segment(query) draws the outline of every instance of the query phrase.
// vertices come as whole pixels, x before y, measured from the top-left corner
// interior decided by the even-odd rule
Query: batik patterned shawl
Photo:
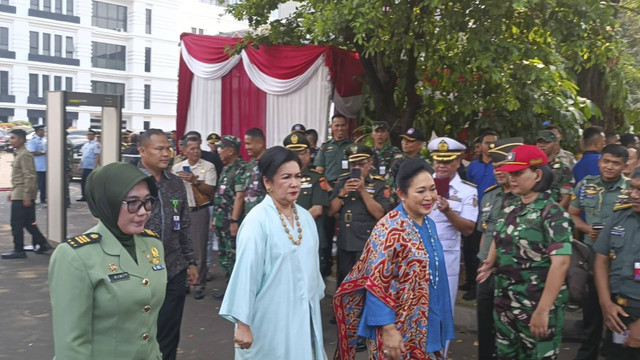
[[[396,327],[404,338],[405,348],[404,359],[428,360],[429,356],[425,353],[427,342],[427,325],[429,302],[429,288],[430,276],[428,255],[417,231],[408,217],[394,209],[378,222],[366,244],[362,255],[336,292],[333,302],[338,328],[339,342],[334,359],[343,360],[354,358],[358,330],[363,310],[366,292],[370,292],[396,312]],[[376,337],[376,344],[371,355],[371,359],[385,359],[382,349],[382,332],[378,329]]]

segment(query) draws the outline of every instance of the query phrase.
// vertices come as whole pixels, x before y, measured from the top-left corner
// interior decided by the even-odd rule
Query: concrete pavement
[[[40,255],[29,253],[26,260],[0,260],[0,318],[2,322],[0,329],[0,359],[44,360],[53,358],[53,341],[47,276],[49,255]],[[211,295],[223,286],[223,275],[216,263],[213,268],[214,280],[208,283],[206,297],[200,301],[188,296],[181,331],[181,340],[178,357],[180,360],[233,359],[233,325],[218,316],[220,301],[215,301]],[[448,358],[456,360],[477,359],[475,303],[459,300],[455,315],[456,333],[457,339],[452,343]],[[69,235],[80,234],[95,224],[96,220],[90,214],[85,203],[78,203],[74,200],[80,196],[79,182],[71,184],[71,193],[72,205],[68,213],[68,231]],[[325,349],[331,358],[336,346],[336,328],[327,321],[332,316],[331,303],[331,295],[335,290],[335,277],[328,277],[327,282],[327,296],[322,302]],[[0,251],[12,250],[12,238],[9,224],[10,214],[10,205],[5,201],[7,192],[0,192]],[[564,360],[573,359],[578,345],[564,342],[560,359]],[[0,189],[10,175],[5,167],[7,153],[0,153]],[[37,215],[38,225],[46,236],[46,209],[41,205],[37,205]],[[567,326],[574,326],[576,317],[579,313],[568,314]],[[31,244],[31,237],[26,233],[24,243]],[[360,353],[356,359],[367,359],[366,353]]]

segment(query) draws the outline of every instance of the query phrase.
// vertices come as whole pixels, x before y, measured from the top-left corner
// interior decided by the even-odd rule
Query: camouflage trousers
[[[494,304],[494,317],[496,329],[496,344],[498,359],[505,360],[519,359],[524,360],[551,360],[557,358],[562,340],[562,331],[564,323],[565,305],[561,305],[549,312],[549,337],[538,339],[533,336],[529,327],[531,317],[535,309],[522,305],[526,298],[520,298],[520,294],[511,293],[509,299],[499,295],[498,289],[496,289],[496,298]]]
[[[232,236],[230,232],[228,227],[223,229],[216,227],[216,236],[218,240],[219,244],[219,259],[222,270],[224,271],[228,278],[232,271],[235,263],[236,255],[236,237]]]

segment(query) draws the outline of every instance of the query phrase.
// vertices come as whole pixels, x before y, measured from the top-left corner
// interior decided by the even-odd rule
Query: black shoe
[[[86,202],[86,199],[83,197],[76,200],[78,202]]]
[[[1,256],[2,259],[22,259],[27,257],[26,253],[23,251],[15,251],[14,249],[14,251],[6,253],[3,253]]]
[[[476,298],[476,291],[475,287],[473,288],[472,288],[468,291],[462,296],[462,299],[469,301],[475,300]]]
[[[38,249],[34,250],[34,253],[39,254],[45,254],[50,250],[54,248],[48,244],[44,244],[39,246]]]
[[[356,352],[362,352],[367,350],[367,347],[364,339],[360,339],[359,337],[356,348]]]
[[[225,291],[223,291],[221,292],[213,295],[213,298],[216,300],[222,301],[223,300],[225,295]]]
[[[334,324],[334,325],[337,324],[337,321],[335,316],[333,316],[329,321],[329,323]]]
[[[474,285],[468,282],[463,283],[465,284],[459,286],[459,290],[462,291],[469,291],[473,286]]]
[[[199,300],[203,299],[205,296],[205,290],[203,289],[197,289],[194,293],[194,299]]]

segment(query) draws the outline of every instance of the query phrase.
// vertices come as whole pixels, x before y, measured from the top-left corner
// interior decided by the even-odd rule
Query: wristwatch
[[[193,259],[191,260],[189,260],[188,263],[189,266],[198,266],[198,264],[197,260]]]
[[[236,219],[231,219],[230,222],[232,224],[239,224],[240,222],[240,220]]]
[[[198,180],[196,184],[193,185],[197,187],[201,185],[201,180]]]
[[[338,198],[343,199],[347,199],[348,195],[349,194],[341,195],[338,194]]]

